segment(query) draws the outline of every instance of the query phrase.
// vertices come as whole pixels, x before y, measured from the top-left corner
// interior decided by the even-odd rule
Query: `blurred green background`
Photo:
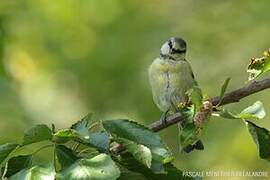
[[[169,1],[155,0],[59,0],[55,1],[41,0],[0,0],[0,7],[0,144],[10,141],[19,142],[24,130],[33,124],[44,123],[48,124],[55,123],[58,128],[68,127],[89,112],[95,112],[95,120],[126,118],[141,122],[146,125],[158,119],[161,114],[153,102],[147,75],[147,69],[154,58],[158,56],[161,44],[171,36],[181,36],[188,42],[188,59],[191,63],[198,82],[205,93],[211,96],[217,95],[224,80],[228,77],[232,78],[229,88],[231,90],[244,85],[247,79],[247,74],[245,70],[251,57],[260,56],[265,49],[269,48],[270,17],[269,12],[270,1],[266,0],[256,1],[251,0],[239,1],[198,1],[194,0],[186,1],[173,0]],[[227,171],[234,170],[266,171],[270,169],[269,162],[259,159],[256,147],[242,122],[237,120],[225,120],[213,117],[202,139],[205,145],[205,151],[192,153],[187,155],[179,155],[177,145],[177,129],[175,125],[159,133],[176,154],[175,165],[184,170],[196,171],[219,170]],[[260,99],[265,105],[265,110],[270,113],[270,92],[266,90],[243,100],[236,105],[229,105],[230,110],[238,111]],[[265,119],[255,123],[270,129],[269,114]]]

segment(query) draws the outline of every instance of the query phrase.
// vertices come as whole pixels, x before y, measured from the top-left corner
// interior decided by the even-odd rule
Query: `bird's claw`
[[[165,125],[167,124],[167,116],[169,111],[167,111],[163,113],[160,119],[160,122]]]

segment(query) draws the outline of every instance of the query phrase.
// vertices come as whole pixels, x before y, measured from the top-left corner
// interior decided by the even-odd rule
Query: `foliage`
[[[267,129],[260,127],[249,121],[246,121],[247,126],[250,133],[259,150],[259,154],[262,159],[266,159],[266,160],[270,161],[270,152],[269,154],[270,146],[270,133]]]
[[[80,159],[75,162],[67,168],[63,169],[58,175],[58,179],[76,179],[80,180],[87,179],[95,179],[100,180],[117,179],[120,175],[120,171],[119,169],[108,155],[104,154],[100,154],[90,159],[84,158]]]
[[[128,172],[123,169],[131,169],[127,163],[131,157],[135,163],[140,167],[146,171],[154,177],[181,177],[182,173],[170,164],[173,159],[173,156],[169,149],[157,134],[153,132],[146,127],[133,121],[125,120],[107,120],[102,122],[104,128],[92,133],[90,128],[94,123],[89,115],[73,125],[68,129],[61,129],[55,132],[54,127],[51,131],[46,125],[36,125],[25,132],[23,141],[20,145],[16,144],[5,144],[0,146],[0,154],[2,165],[2,176],[12,179],[75,179],[116,179]],[[40,166],[33,163],[31,158],[37,153],[29,151],[27,155],[22,155],[13,152],[43,141],[49,141],[51,144],[40,147],[37,151],[47,148],[51,148],[54,153],[53,157],[54,161],[51,166]],[[121,143],[126,149],[123,154],[116,155],[109,151],[109,146],[115,144],[115,142]],[[125,153],[131,153],[127,158]],[[78,149],[78,145],[82,147]],[[163,175],[158,175],[160,173]]]
[[[108,120],[102,121],[103,127],[99,132],[91,132],[89,128],[93,125],[92,119],[88,117],[77,122],[68,129],[61,129],[55,132],[55,129],[50,130],[46,125],[37,125],[26,131],[21,145],[9,143],[0,146],[0,155],[2,164],[3,176],[12,179],[46,179],[79,179],[121,179],[134,175],[134,179],[177,179],[181,178],[186,179],[192,179],[191,177],[182,177],[182,171],[176,168],[171,164],[173,156],[169,149],[159,136],[143,125],[133,121],[127,120]],[[38,142],[50,140],[51,145],[40,147],[39,151],[50,146],[54,152],[54,161],[50,167],[44,167],[36,165],[32,163],[32,158],[36,153],[30,152],[26,155],[20,155],[11,152],[18,151],[25,146],[30,146]],[[248,129],[259,149],[261,158],[269,160],[270,134],[268,130],[259,127],[250,121],[246,121]],[[246,120],[252,118],[258,119],[263,118],[265,113],[261,102],[258,101],[238,114],[233,114],[228,111],[221,111],[220,115],[221,117]],[[197,133],[198,129],[192,124],[188,124],[183,132],[182,138],[187,139],[181,139],[182,143],[187,145],[195,141],[194,138],[198,140]],[[109,145],[113,146],[115,142],[120,143],[125,148],[123,152],[119,152],[119,154],[115,154],[109,150]],[[80,144],[83,148],[73,147]],[[92,156],[95,151],[99,152]]]

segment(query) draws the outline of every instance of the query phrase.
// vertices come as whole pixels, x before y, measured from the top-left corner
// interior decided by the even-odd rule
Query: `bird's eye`
[[[187,51],[183,50],[172,48],[171,51],[172,54],[179,53],[179,54],[184,53]]]
[[[180,51],[174,48],[172,48],[171,53],[174,54],[179,52]]]

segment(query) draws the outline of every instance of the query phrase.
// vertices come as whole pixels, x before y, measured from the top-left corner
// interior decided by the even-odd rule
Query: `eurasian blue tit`
[[[195,79],[190,65],[186,58],[187,44],[182,38],[172,37],[163,44],[160,51],[160,56],[154,60],[150,66],[148,71],[150,84],[152,89],[153,99],[158,108],[164,113],[164,117],[160,119],[166,124],[166,117],[167,113],[176,113],[178,108],[180,104],[184,104],[188,102],[189,98],[186,92],[191,89],[195,86],[197,86],[197,83]],[[182,148],[188,153],[194,149],[203,149],[203,143],[199,140],[192,140],[192,143]],[[188,129],[188,127],[185,128]]]
[[[189,63],[186,59],[186,52],[187,48],[186,43],[182,38],[178,38],[172,37],[162,45],[160,53],[160,57],[156,58],[150,66],[149,69],[149,76],[150,84],[152,89],[153,99],[155,103],[162,112],[166,112],[169,111],[175,113],[175,108],[181,103],[185,103],[188,101],[188,97],[186,93],[188,90],[197,85],[191,67]]]

